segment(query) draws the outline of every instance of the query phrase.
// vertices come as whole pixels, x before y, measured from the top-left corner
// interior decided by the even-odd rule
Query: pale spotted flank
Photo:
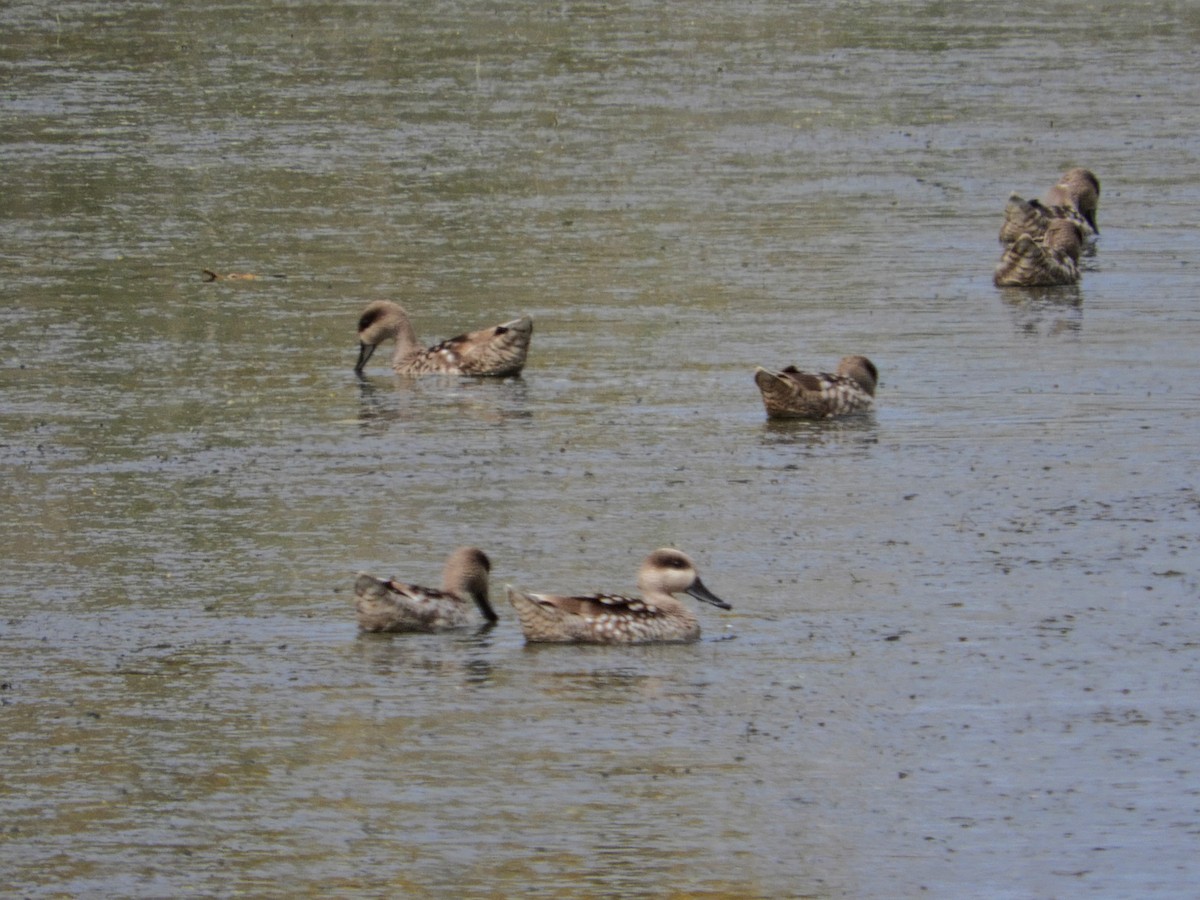
[[[394,372],[404,375],[438,374],[503,377],[519,374],[524,366],[533,330],[532,318],[526,316],[495,326],[460,335],[429,348],[421,347],[404,307],[390,301],[378,300],[368,305],[360,316],[358,324],[359,356],[354,370],[360,375],[378,345],[388,340],[395,340],[395,348],[391,362]]]
[[[685,553],[672,549],[659,549],[649,555],[640,566],[637,582],[643,597],[632,597],[614,594],[567,596],[531,593],[508,586],[507,596],[518,615],[525,638],[530,642],[548,642],[622,644],[657,642],[690,642],[700,638],[700,624],[692,610],[672,595],[682,592],[722,609],[731,609],[730,605],[707,589],[701,581],[692,560]]]

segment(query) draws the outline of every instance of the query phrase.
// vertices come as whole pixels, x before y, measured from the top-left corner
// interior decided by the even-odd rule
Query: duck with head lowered
[[[452,553],[445,564],[441,589],[420,586],[391,579],[380,579],[365,573],[359,575],[355,584],[357,621],[360,629],[369,632],[433,632],[463,627],[476,623],[471,609],[476,608],[486,624],[494,624],[498,618],[489,601],[489,578],[491,562],[481,549],[473,547],[461,547]]]
[[[391,363],[396,374],[407,375],[435,374],[502,377],[518,375],[524,367],[533,330],[532,318],[526,316],[494,326],[462,334],[427,348],[420,344],[405,308],[391,301],[378,300],[369,304],[360,315],[357,334],[361,350],[354,371],[360,375],[377,347],[388,340],[396,342]]]
[[[872,408],[879,376],[876,366],[866,356],[854,355],[841,358],[836,373],[819,372],[813,373],[803,371],[794,366],[789,366],[778,372],[772,372],[759,366],[755,373],[755,381],[760,391],[768,418],[827,419],[867,412]]]

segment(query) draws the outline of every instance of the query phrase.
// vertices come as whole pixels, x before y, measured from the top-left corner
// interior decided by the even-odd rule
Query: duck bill
[[[484,618],[488,626],[494,625],[500,619],[486,596],[475,595],[473,598],[481,614]]]
[[[697,578],[692,585],[685,592],[696,599],[713,605],[721,609],[728,610],[732,609],[731,605],[714,594]]]
[[[377,345],[360,342],[360,350],[358,358],[354,371],[359,374],[361,374],[365,366],[375,350]]]
[[[504,323],[497,327],[509,330],[526,330],[532,333],[533,328],[532,319],[528,316],[521,317]]]

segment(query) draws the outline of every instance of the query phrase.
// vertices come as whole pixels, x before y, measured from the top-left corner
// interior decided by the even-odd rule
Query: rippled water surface
[[[1189,896],[1200,878],[1198,253],[1200,12],[1182,3],[512,3],[15,3],[0,7],[0,706],[0,889],[21,897],[336,896],[570,897]],[[436,636],[358,636],[350,590],[357,570],[432,583],[453,546],[480,544],[492,556],[494,594],[510,581],[537,590],[631,590],[638,561],[658,545],[684,548],[734,610],[700,609],[705,639],[691,646],[526,648],[510,609],[491,632]],[[1072,164],[1101,177],[1100,239],[1078,287],[1024,291],[991,286],[1000,210],[1010,190],[1036,196]],[[373,297],[401,300],[428,342],[528,312],[537,324],[528,368],[518,380],[393,379],[380,353],[364,381],[353,376],[355,315]],[[752,379],[754,365],[831,367],[845,352],[867,353],[883,373],[876,414],[846,424],[767,424]],[[261,276],[206,283],[202,269]]]

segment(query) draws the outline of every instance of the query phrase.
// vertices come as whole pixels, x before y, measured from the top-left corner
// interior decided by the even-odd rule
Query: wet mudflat
[[[1197,533],[1200,524],[1195,105],[1200,15],[1175,3],[1011,5],[998,20],[976,4],[596,4],[553,7],[236,2],[199,9],[18,3],[0,9],[0,467],[0,734],[0,885],[12,896],[1188,896],[1200,874]],[[350,589],[357,570],[432,583],[449,549],[468,542],[488,550],[497,597],[507,582],[545,591],[632,590],[637,562],[657,545],[684,548],[733,612],[702,608],[698,645],[631,648],[525,647],[509,609],[491,632],[409,637],[357,636]],[[999,213],[1010,190],[1036,194],[1077,163],[1101,177],[1100,240],[1078,287],[1025,291],[992,287]],[[537,323],[529,366],[517,381],[395,380],[378,354],[363,382],[353,377],[355,317],[375,296],[403,301],[428,342],[528,311]],[[767,424],[752,379],[754,365],[828,367],[851,351],[870,355],[883,374],[876,414],[843,424]],[[203,268],[265,277],[206,283]]]

